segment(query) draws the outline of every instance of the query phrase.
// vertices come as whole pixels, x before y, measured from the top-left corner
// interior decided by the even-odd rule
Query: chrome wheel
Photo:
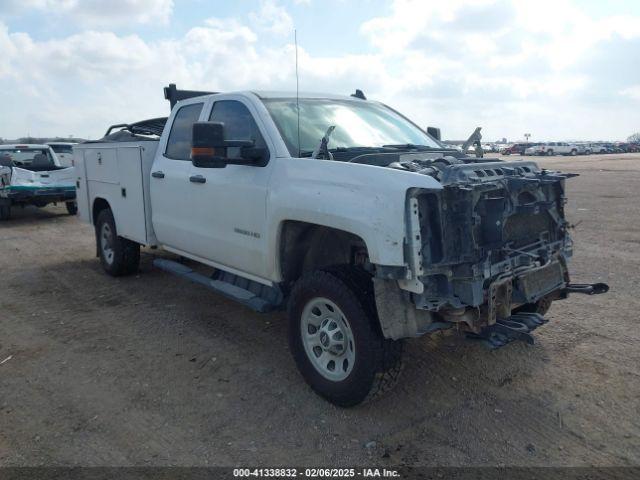
[[[301,335],[306,354],[317,371],[326,378],[332,381],[341,381],[348,377],[353,368],[355,359],[355,343],[352,331],[348,321],[338,306],[328,298],[317,297],[308,302],[301,315]]]
[[[103,223],[100,230],[100,245],[103,257],[106,263],[110,265],[113,263],[115,253],[114,252],[114,235],[113,231],[108,223]]]

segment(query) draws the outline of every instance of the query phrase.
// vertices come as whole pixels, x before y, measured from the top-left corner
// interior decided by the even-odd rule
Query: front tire
[[[297,282],[291,294],[288,307],[290,349],[299,370],[306,381],[316,393],[338,406],[349,407],[371,400],[394,386],[401,372],[402,342],[384,339],[377,320],[370,277],[365,272],[346,267],[338,269],[311,272]]]
[[[140,258],[140,245],[136,243],[118,236],[113,215],[111,210],[107,208],[101,211],[98,215],[96,222],[96,234],[98,253],[103,268],[109,275],[116,276],[128,275],[134,273],[138,270]]]
[[[76,215],[78,210],[77,203],[75,202],[66,202],[66,207],[68,214],[74,216]]]
[[[552,156],[554,154],[553,150],[547,150],[547,154],[548,156]]]

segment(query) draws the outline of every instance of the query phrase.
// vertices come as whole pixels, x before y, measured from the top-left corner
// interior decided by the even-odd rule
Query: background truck
[[[551,142],[547,143],[543,143],[525,151],[525,155],[570,155],[574,156],[580,154],[585,154],[586,150],[584,146],[572,143],[562,142]]]
[[[77,209],[75,201],[75,176],[73,168],[62,166],[50,146],[34,144],[20,144],[12,145],[0,145],[0,220],[6,220],[10,218],[12,207],[17,206],[33,205],[39,207],[43,207],[51,203],[65,203],[68,213],[72,215],[76,214]]]
[[[234,299],[257,311],[288,310],[290,350],[304,378],[316,392],[339,406],[352,406],[392,387],[401,371],[402,339],[454,328],[494,349],[514,340],[534,341],[530,332],[546,321],[543,316],[553,300],[565,298],[569,292],[602,293],[607,285],[570,285],[567,263],[573,251],[564,214],[564,181],[572,175],[543,170],[530,161],[505,162],[471,158],[440,143],[438,129],[428,128],[429,134],[391,108],[366,99],[361,90],[350,96],[247,92],[210,94],[177,90],[173,84],[164,90],[173,107],[170,117],[111,127],[103,139],[74,146],[80,219],[95,225],[97,254],[106,272],[115,276],[137,271],[141,246],[160,247],[176,255],[175,261],[164,256],[154,259],[154,265]],[[185,257],[212,269],[205,273],[192,262],[180,262]]]

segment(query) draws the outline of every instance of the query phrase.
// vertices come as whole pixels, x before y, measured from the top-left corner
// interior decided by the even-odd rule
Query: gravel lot
[[[0,466],[45,465],[325,465],[555,465],[640,465],[640,338],[637,319],[640,304],[640,155],[537,158],[543,166],[581,174],[568,182],[570,221],[576,225],[573,282],[608,281],[612,292],[597,297],[576,295],[551,307],[550,323],[536,331],[536,345],[513,344],[493,352],[449,334],[407,341],[405,375],[396,390],[375,403],[347,410],[336,408],[313,394],[299,375],[288,352],[284,314],[259,315],[197,286],[151,268],[154,251],[144,250],[140,275],[119,279],[106,277],[96,259],[92,228],[65,214],[64,207],[16,211],[12,220],[0,224],[0,363],[0,433]]]

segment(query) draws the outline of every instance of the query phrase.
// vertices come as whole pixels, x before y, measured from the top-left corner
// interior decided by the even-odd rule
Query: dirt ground
[[[640,465],[640,295],[640,153],[614,156],[536,158],[543,166],[581,174],[568,182],[568,216],[574,225],[575,253],[572,269],[574,282],[608,281],[611,293],[592,297],[577,295],[552,306],[549,323],[536,331],[536,345],[512,344],[495,352],[457,337],[441,335],[407,341],[405,373],[397,389],[375,403],[347,410],[332,406],[315,395],[300,378],[288,351],[284,314],[260,315],[199,287],[152,268],[153,251],[144,250],[140,275],[114,280],[103,273],[96,258],[92,229],[58,207],[16,211],[13,219],[0,225],[0,363],[0,429],[0,466],[47,465],[256,465],[260,466],[415,465],[555,465]]]

